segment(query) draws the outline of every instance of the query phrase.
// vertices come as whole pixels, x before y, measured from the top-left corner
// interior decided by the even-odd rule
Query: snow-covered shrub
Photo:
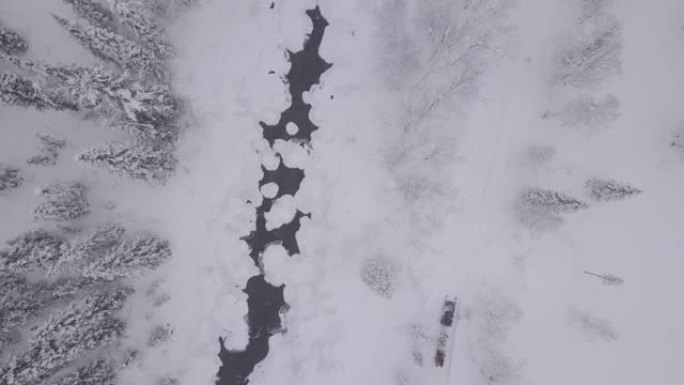
[[[555,81],[560,84],[578,87],[583,87],[595,85],[621,72],[621,64],[622,40],[620,23],[612,14],[598,13],[580,23],[578,35],[574,41],[560,53],[556,63]]]
[[[74,242],[69,249],[64,252],[65,256],[60,260],[60,264],[53,273],[68,271],[88,278],[110,280],[144,275],[158,266],[170,257],[171,251],[168,242],[146,233],[139,233],[127,234],[122,227],[110,225],[102,227]]]
[[[586,312],[575,309],[570,309],[569,314],[570,323],[578,327],[583,334],[591,341],[602,341],[609,342],[617,340],[619,336],[608,320],[598,317]]]
[[[513,325],[521,319],[523,314],[518,305],[500,291],[492,288],[478,293],[472,304],[464,310],[465,327],[470,329],[469,337],[471,349],[469,353],[470,358],[478,372],[476,384],[489,385],[508,385],[517,383],[520,379],[524,364],[509,357],[503,350],[503,346]]]
[[[28,44],[24,38],[16,32],[9,29],[0,24],[0,52],[10,55],[22,54],[28,50]]]
[[[15,74],[4,73],[0,75],[0,100],[7,104],[26,108],[31,107],[40,110],[48,109],[63,110],[77,110],[78,106],[63,98],[58,94],[45,90],[36,82],[19,76]]]
[[[605,8],[611,1],[609,0],[581,0],[581,15],[578,21],[581,23],[595,16],[599,15],[604,12]]]
[[[518,305],[513,302],[507,297],[496,291],[482,292],[477,296],[475,302],[465,310],[465,318],[470,322],[474,323],[479,333],[489,339],[500,340],[504,338],[513,324],[521,319],[523,314]]]
[[[78,16],[86,20],[91,24],[98,27],[112,29],[114,22],[114,18],[112,12],[104,6],[98,2],[93,0],[62,0],[66,3],[70,5]]]
[[[169,340],[173,334],[173,330],[169,324],[163,325],[158,325],[154,327],[151,331],[149,336],[147,340],[147,346],[155,346],[165,342]]]
[[[555,147],[548,145],[533,145],[524,150],[522,162],[525,164],[533,166],[539,166],[548,162],[553,159],[556,154],[556,150]]]
[[[41,202],[37,206],[34,211],[34,215],[36,219],[60,221],[76,219],[85,215],[89,212],[89,204],[86,198],[86,189],[84,185],[76,181],[71,181],[67,182],[57,182],[49,184],[40,191]]]
[[[60,258],[65,248],[65,242],[61,239],[43,231],[30,231],[6,242],[8,246],[0,250],[0,269],[5,269],[16,272],[24,272],[38,270],[48,270],[52,268]]]
[[[551,228],[558,225],[562,222],[561,215],[575,212],[587,208],[587,204],[572,197],[556,191],[538,188],[525,188],[516,201],[516,212],[520,221],[527,226],[534,230],[541,230]]]
[[[0,377],[4,376],[8,385],[31,384],[37,384],[46,378],[75,360],[83,357],[95,350],[115,342],[121,336],[125,323],[116,317],[116,313],[123,305],[131,290],[124,288],[109,288],[88,295],[82,299],[75,301],[37,327],[24,350],[15,353],[5,373],[0,373]]]
[[[516,361],[507,356],[501,351],[490,346],[486,346],[473,360],[478,370],[478,378],[476,384],[487,385],[508,385],[520,383],[521,373],[524,366],[524,362]]]
[[[546,113],[543,117],[558,117],[564,126],[577,127],[587,126],[588,127],[598,127],[603,126],[617,119],[620,115],[619,109],[620,103],[616,96],[610,95],[605,96],[602,100],[589,95],[583,95],[569,103],[557,112],[553,113]]]
[[[115,385],[115,371],[111,364],[104,360],[100,359],[85,365],[65,375],[55,382],[54,385]]]
[[[115,173],[135,179],[140,179],[155,182],[163,182],[171,176],[176,166],[176,160],[170,147],[164,144],[159,144],[142,141],[128,141],[124,142],[118,142],[103,146],[92,148],[79,155],[78,159],[94,166],[110,170]]]
[[[373,257],[365,260],[361,265],[360,273],[362,280],[366,285],[377,293],[384,297],[389,298],[393,295],[400,272],[400,266],[394,262],[385,257]]]
[[[59,150],[63,148],[67,143],[62,139],[56,138],[46,134],[36,134],[37,137],[41,144],[40,154],[30,157],[27,161],[28,164],[41,166],[54,165],[57,163],[57,159],[59,154]]]
[[[587,181],[585,185],[588,193],[594,200],[601,201],[612,201],[621,200],[641,193],[641,190],[633,187],[629,184],[610,179],[602,179],[594,178]]]
[[[16,168],[1,164],[0,165],[0,192],[10,189],[19,187],[22,184],[23,180],[20,174],[20,170]]]

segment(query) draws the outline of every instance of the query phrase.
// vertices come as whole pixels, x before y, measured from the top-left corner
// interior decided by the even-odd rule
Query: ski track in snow
[[[575,33],[580,1],[519,0],[504,22],[513,24],[508,48],[484,70],[477,96],[460,96],[433,108],[416,127],[417,137],[402,136],[404,124],[429,92],[387,86],[388,73],[425,64],[419,61],[396,62],[387,50],[403,48],[383,34],[387,17],[418,23],[418,11],[430,1],[340,1],[234,2],[202,0],[179,19],[170,31],[179,55],[172,62],[176,91],[188,101],[188,124],[178,144],[179,173],[163,189],[116,183],[70,165],[30,171],[26,185],[0,197],[0,236],[4,241],[33,223],[25,214],[35,201],[30,186],[48,177],[83,177],[94,186],[92,206],[105,207],[110,198],[118,202],[115,218],[139,227],[153,227],[172,242],[175,257],[152,277],[170,300],[151,314],[134,302],[125,310],[132,326],[125,337],[134,341],[146,338],[144,325],[154,322],[173,325],[171,341],[140,353],[141,363],[121,370],[119,384],[155,383],[162,377],[176,378],[180,384],[243,384],[241,376],[249,373],[249,384],[498,385],[537,384],[679,384],[684,314],[678,307],[684,264],[680,254],[684,218],[679,209],[684,191],[683,158],[668,145],[682,118],[684,47],[684,3],[677,0],[607,2],[606,9],[621,22],[623,73],[594,88],[579,91],[550,85],[553,62],[562,43]],[[112,133],[61,113],[24,112],[0,106],[4,130],[0,162],[23,163],[27,152],[36,152],[35,132],[77,132],[60,157],[69,159],[79,148],[100,142]],[[35,56],[54,61],[91,61],[76,43],[60,41],[45,9],[66,12],[61,1],[28,8],[25,1],[1,2],[0,18],[30,36]],[[555,230],[535,233],[516,219],[515,200],[522,189],[533,186],[564,192],[590,204],[587,210],[567,215]],[[567,94],[616,95],[620,100],[620,118],[594,132],[566,126],[542,114],[566,102]],[[328,22],[319,56],[335,66],[292,97],[284,83],[291,68],[287,53],[300,52],[313,24],[305,12],[318,6]],[[392,151],[411,141],[448,141],[452,157],[436,168],[390,169]],[[248,371],[217,376],[218,367],[231,365],[229,354],[247,352],[255,334],[248,314],[268,300],[274,329],[265,331],[268,355],[250,358]],[[620,202],[596,202],[585,192],[584,183],[595,176],[632,183],[644,193]],[[444,297],[456,297],[459,311],[443,368],[434,367]],[[390,289],[382,293],[361,278],[369,261],[387,267]],[[426,201],[404,193],[401,178],[438,183],[439,192]],[[272,235],[285,228],[288,242],[245,243],[255,226]],[[605,286],[584,270],[615,274],[625,280],[620,287]],[[530,146],[553,149],[544,161],[530,161]],[[298,104],[311,121],[288,127],[287,122],[302,118],[287,108]],[[407,37],[408,53],[419,32],[397,28],[391,33]],[[435,70],[431,79],[446,79],[448,73]],[[600,337],[607,327],[614,339]]]

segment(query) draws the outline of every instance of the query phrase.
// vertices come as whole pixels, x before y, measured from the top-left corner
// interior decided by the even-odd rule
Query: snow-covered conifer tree
[[[111,385],[115,384],[115,373],[114,369],[110,363],[103,359],[98,359],[79,368],[72,372],[68,373],[55,382],[54,385]]]
[[[66,144],[64,140],[45,134],[39,134],[35,135],[41,144],[40,154],[30,157],[27,161],[28,164],[40,166],[55,165],[57,161],[59,150],[63,148]]]
[[[547,228],[552,228],[558,225],[562,222],[561,215],[575,212],[588,207],[586,203],[565,194],[552,190],[537,188],[526,188],[519,196],[516,203],[516,208],[518,216],[522,223],[535,230],[541,230]]]
[[[112,6],[120,21],[132,31],[136,37],[145,47],[154,52],[157,57],[161,59],[169,58],[173,53],[171,45],[165,38],[165,32],[160,24],[153,14],[147,8],[146,3],[136,0],[114,0]]]
[[[93,25],[102,28],[112,28],[114,23],[114,18],[112,12],[100,3],[92,0],[62,0],[66,3],[70,5],[78,16],[86,20]]]
[[[65,257],[61,260],[58,268],[60,272],[68,271],[88,278],[110,280],[129,277],[141,276],[154,269],[170,257],[171,253],[170,246],[167,242],[147,233],[137,233],[129,234],[120,226],[109,225],[100,228],[76,241],[65,253]]]
[[[59,312],[48,319],[34,331],[25,349],[14,354],[9,365],[5,368],[0,370],[0,377],[4,377],[9,385],[30,384],[37,384],[75,360],[83,357],[95,350],[103,347],[117,340],[123,332],[124,323],[116,317],[116,313],[123,305],[131,290],[119,287],[100,290],[88,295],[84,298],[75,301]]]
[[[175,171],[176,161],[167,145],[162,144],[150,143],[142,141],[127,141],[113,143],[108,145],[92,148],[79,155],[80,160],[131,178],[157,182],[163,182]]]
[[[28,50],[28,44],[24,38],[16,32],[9,29],[0,24],[0,52],[11,55],[16,55],[24,53]]]
[[[154,54],[134,41],[130,40],[123,36],[107,29],[88,25],[84,26],[55,15],[53,15],[56,21],[68,31],[85,47],[98,57],[102,59],[116,64],[123,69],[134,70],[146,76],[149,75],[155,78],[163,77],[163,69],[160,62],[156,58]]]
[[[8,241],[6,248],[0,250],[0,269],[5,269],[19,273],[37,270],[49,270],[58,262],[65,248],[65,243],[63,239],[43,231],[30,231]]]
[[[575,41],[560,54],[557,60],[555,78],[558,83],[578,87],[592,86],[599,83],[620,72],[621,68],[622,37],[620,24],[614,16],[609,14],[598,13],[580,23],[580,31]]]
[[[0,75],[0,100],[9,105],[13,105],[23,107],[32,107],[41,110],[45,109],[66,110],[77,110],[78,108],[75,104],[57,94],[44,89],[36,82],[22,77],[15,74],[4,73]]]
[[[629,184],[610,179],[603,179],[593,178],[586,182],[585,186],[590,196],[597,201],[610,201],[621,200],[641,193],[641,190],[635,188]]]
[[[605,125],[617,119],[620,115],[619,109],[620,105],[618,98],[612,95],[606,95],[602,100],[589,95],[582,95],[569,103],[563,107],[556,113],[548,112],[544,115],[544,118],[554,117],[558,117],[561,121],[563,125],[573,127],[597,127]]]

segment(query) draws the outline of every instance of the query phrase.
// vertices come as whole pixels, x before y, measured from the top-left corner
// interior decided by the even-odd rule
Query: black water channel
[[[264,360],[269,350],[269,338],[276,333],[283,332],[280,315],[283,310],[288,307],[284,299],[284,285],[274,286],[267,282],[263,273],[263,253],[270,244],[281,244],[290,256],[300,253],[295,234],[300,228],[301,218],[311,216],[298,210],[292,221],[272,230],[267,230],[265,214],[271,210],[275,201],[285,195],[295,195],[305,175],[302,169],[287,167],[280,156],[280,165],[274,170],[268,170],[262,166],[263,177],[259,183],[259,187],[269,183],[276,183],[279,191],[274,198],[263,198],[261,205],[256,208],[255,228],[246,236],[242,238],[247,244],[250,250],[249,256],[260,269],[261,274],[251,277],[248,281],[244,291],[247,295],[249,336],[248,344],[244,350],[226,350],[224,338],[219,338],[220,348],[219,356],[222,363],[217,376],[216,385],[245,385],[249,383],[248,377],[258,363]],[[313,29],[306,38],[302,50],[295,52],[287,51],[291,67],[285,78],[290,93],[291,105],[281,113],[279,121],[273,126],[260,121],[264,137],[272,148],[277,139],[295,142],[303,146],[311,146],[311,134],[319,128],[312,123],[309,117],[311,106],[303,101],[303,94],[320,81],[320,76],[332,66],[319,56],[319,49],[327,23],[317,7],[306,12],[313,24]],[[289,122],[299,127],[296,132],[290,133],[285,129]]]

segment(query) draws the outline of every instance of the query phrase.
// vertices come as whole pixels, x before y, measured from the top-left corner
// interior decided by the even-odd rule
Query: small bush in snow
[[[397,280],[399,276],[400,268],[396,263],[384,257],[376,257],[367,259],[362,263],[360,272],[362,280],[366,285],[379,294],[390,299],[394,292]]]
[[[567,195],[556,191],[537,188],[526,188],[520,195],[516,203],[516,208],[517,214],[522,223],[535,230],[539,230],[554,227],[558,225],[562,222],[561,215],[575,212],[588,207],[585,203]]]
[[[53,267],[61,257],[65,247],[64,241],[43,231],[29,231],[7,242],[7,247],[0,250],[0,268],[16,272],[24,272],[36,270],[43,270],[47,271]]]
[[[153,328],[147,341],[147,346],[155,346],[165,342],[169,340],[173,334],[173,330],[170,325],[166,324],[167,325],[158,325]]]
[[[620,103],[618,99],[612,95],[608,95],[601,99],[597,99],[593,96],[583,95],[571,102],[556,113],[547,113],[543,117],[558,117],[564,126],[575,127],[598,127],[603,126],[617,119],[620,115],[619,111]]]
[[[475,302],[465,313],[467,319],[476,324],[480,333],[490,339],[503,339],[507,333],[512,324],[518,321],[522,318],[523,314],[519,307],[508,298],[497,292],[487,292],[479,294]]]
[[[48,185],[40,191],[41,201],[34,211],[36,219],[61,221],[76,219],[85,215],[89,212],[89,204],[86,198],[85,189],[81,182],[61,182],[53,183]]]
[[[0,52],[10,55],[15,55],[25,53],[28,49],[28,44],[25,39],[15,32],[6,28],[0,24]]]
[[[0,377],[4,377],[9,385],[30,384],[37,384],[46,378],[75,360],[83,357],[95,350],[106,346],[119,339],[124,327],[124,323],[116,317],[117,311],[122,307],[127,296],[132,292],[128,289],[115,288],[96,292],[74,302],[36,328],[25,349],[14,355],[9,366],[4,373],[0,373]]]
[[[526,149],[523,156],[523,163],[534,166],[539,166],[548,162],[553,159],[556,154],[556,150],[553,146],[547,145],[533,145]]]
[[[50,165],[55,165],[59,154],[59,150],[63,148],[66,143],[64,140],[44,134],[37,134],[37,138],[41,143],[41,153],[28,159],[27,158],[27,163],[33,165],[45,166]]]
[[[628,184],[609,179],[590,179],[585,186],[590,196],[597,201],[612,201],[621,200],[641,193],[641,190],[635,188]]]
[[[127,177],[155,182],[163,182],[171,176],[176,167],[176,160],[169,145],[150,143],[140,141],[114,142],[105,146],[92,148],[79,155],[79,160]]]
[[[521,362],[515,362],[510,358],[500,351],[490,346],[483,348],[478,357],[474,360],[479,372],[479,383],[483,385],[506,385],[515,384],[519,382],[524,364]]]
[[[590,340],[594,341],[598,340],[608,342],[614,341],[618,339],[619,335],[610,324],[607,320],[595,316],[587,312],[580,311],[575,309],[570,309],[570,322],[579,328],[582,333]]]
[[[20,175],[20,170],[16,168],[0,164],[0,192],[10,189],[19,187],[22,184],[23,180]]]
[[[593,16],[580,24],[579,37],[558,56],[556,68],[556,81],[561,84],[582,87],[595,85],[621,72],[621,57],[622,47],[621,26],[614,16],[602,13]]]

